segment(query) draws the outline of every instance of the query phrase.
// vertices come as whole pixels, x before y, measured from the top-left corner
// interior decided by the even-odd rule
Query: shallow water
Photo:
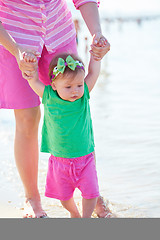
[[[158,31],[160,24],[160,20],[144,21],[140,26],[135,22],[126,22],[121,24],[117,22],[108,24],[103,21],[103,31],[105,31],[111,46],[111,50],[102,62],[102,68],[100,77],[91,95],[91,107],[94,129],[96,148],[97,168],[99,179],[100,190],[103,197],[109,201],[109,205],[114,213],[119,217],[127,217],[131,218],[136,217],[160,217],[160,155],[160,70],[159,66],[160,62],[159,58],[160,54],[160,32]],[[24,198],[22,184],[17,173],[14,161],[13,145],[14,135],[14,116],[12,110],[0,110],[0,158],[1,162],[0,181],[0,188],[1,198],[11,202],[20,208]],[[42,197],[43,205],[51,217],[68,217],[68,213],[62,208],[57,200],[48,199],[43,196],[47,166],[48,154],[44,154],[40,153],[39,172],[39,186]],[[79,49],[81,57],[84,59],[84,51],[83,40],[85,35],[83,29],[80,31],[80,42]],[[75,194],[77,203],[80,205],[80,194],[77,190]],[[2,193],[7,191],[7,196]],[[40,133],[39,135],[39,144],[40,142]]]

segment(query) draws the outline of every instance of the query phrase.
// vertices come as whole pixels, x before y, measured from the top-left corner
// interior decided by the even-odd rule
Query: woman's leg
[[[40,118],[40,107],[38,107],[23,109],[18,109],[14,110],[16,123],[15,142],[15,147],[14,145],[15,153],[15,157],[17,168],[24,186],[26,200],[25,209],[26,213],[25,213],[24,217],[40,217],[46,214],[45,213],[42,208],[41,203],[40,197],[37,185],[38,175],[38,129]]]
[[[91,218],[91,216],[93,212],[97,202],[97,198],[88,199],[82,198],[82,218]]]
[[[70,199],[66,201],[61,201],[61,203],[65,209],[69,211],[70,213],[71,218],[81,218],[81,216],[78,210],[74,200],[72,197],[71,199]]]

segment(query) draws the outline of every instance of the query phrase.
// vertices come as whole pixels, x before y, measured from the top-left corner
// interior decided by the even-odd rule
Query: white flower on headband
[[[53,69],[54,74],[56,72],[57,72],[58,69],[57,66]]]
[[[75,63],[79,63],[78,64],[81,68],[83,65],[80,61],[76,60]]]

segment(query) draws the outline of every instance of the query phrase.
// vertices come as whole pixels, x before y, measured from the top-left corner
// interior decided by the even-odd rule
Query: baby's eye
[[[70,86],[65,87],[68,88],[68,89],[72,87]]]
[[[78,85],[78,87],[82,87],[84,85]]]

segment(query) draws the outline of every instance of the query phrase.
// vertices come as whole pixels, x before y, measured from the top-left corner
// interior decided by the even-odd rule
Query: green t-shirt
[[[42,136],[41,151],[44,152],[50,153],[55,156],[60,157],[69,158],[73,158],[83,156],[88,154],[94,151],[94,140],[92,126],[92,122],[90,113],[89,100],[90,97],[87,85],[85,82],[84,91],[84,95],[79,99],[73,102],[68,101],[61,99],[58,95],[56,91],[54,91],[50,85],[46,86],[44,90],[42,101],[44,105],[44,117],[42,131]]]

